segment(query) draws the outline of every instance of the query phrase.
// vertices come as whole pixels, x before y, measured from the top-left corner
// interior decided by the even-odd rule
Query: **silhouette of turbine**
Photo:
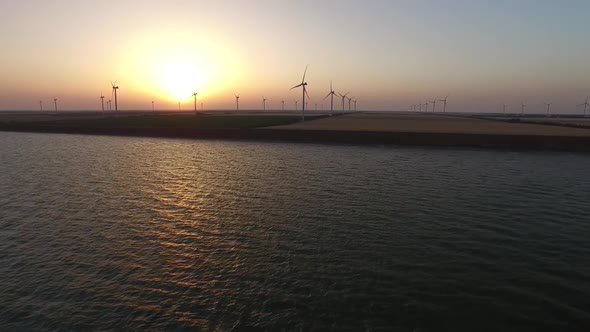
[[[443,113],[446,112],[446,108],[447,104],[448,95],[443,99],[439,99],[439,101],[443,102]]]
[[[306,94],[309,98],[306,87],[307,86],[307,82],[305,82],[305,78],[308,67],[308,65],[307,65],[304,72],[301,83],[291,88],[291,90],[296,89],[294,88],[302,87],[303,102],[302,103],[302,121],[305,121],[305,110],[306,102],[305,100]]]
[[[118,106],[117,91],[119,88],[116,84],[116,80],[113,84],[113,82],[111,82],[112,88],[112,95],[114,92],[115,107],[115,111],[118,111]]]
[[[435,112],[436,103],[437,101],[436,96],[432,102],[431,100],[432,106],[433,104],[432,111],[433,112]]]
[[[101,97],[100,95],[101,101],[101,105],[102,113],[104,113],[104,100],[105,96],[104,96],[101,91]]]
[[[192,96],[194,97],[194,110],[196,116],[197,114],[197,104],[196,99],[198,94],[197,92],[193,92]]]
[[[547,115],[549,118],[550,114],[550,108],[552,104],[552,102],[550,103],[543,102],[543,105],[544,103],[547,107]]]
[[[588,102],[589,97],[587,97],[584,103],[577,106],[578,107],[584,106],[584,117],[586,117],[586,114],[588,106],[590,106],[590,104]]]
[[[334,97],[336,94],[336,93],[333,89],[332,84],[332,80],[330,83],[330,91],[326,96],[324,99],[324,100],[328,98],[329,97],[331,97],[330,112],[330,116],[334,115],[333,114],[333,105]]]
[[[347,93],[343,95],[344,94],[338,93],[338,94],[342,99],[342,111],[344,114],[345,110],[345,98],[347,98],[347,96],[350,92],[351,91],[347,92]]]
[[[235,94],[236,102],[236,110],[239,111],[239,101],[240,95],[235,93],[234,96]]]

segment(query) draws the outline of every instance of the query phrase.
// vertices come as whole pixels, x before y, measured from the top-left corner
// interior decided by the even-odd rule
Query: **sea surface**
[[[270,143],[16,133],[0,132],[0,331],[109,330],[163,331],[168,330],[219,331],[295,330],[383,331],[590,331],[590,154],[444,149]]]

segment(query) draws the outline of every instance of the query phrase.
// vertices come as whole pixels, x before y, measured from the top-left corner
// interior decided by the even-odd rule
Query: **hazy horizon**
[[[336,92],[349,92],[358,99],[358,108],[365,110],[409,110],[409,105],[450,95],[448,111],[499,112],[503,103],[510,105],[510,112],[519,112],[522,100],[527,103],[527,113],[542,113],[547,109],[543,102],[553,102],[552,113],[582,113],[577,107],[590,93],[589,57],[590,45],[585,40],[589,25],[590,1],[520,1],[386,1],[257,1],[246,4],[236,1],[106,1],[99,3],[83,1],[8,1],[0,3],[3,51],[0,55],[0,110],[38,110],[41,99],[45,109],[53,108],[53,97],[58,98],[60,110],[99,110],[101,93],[110,98],[110,81],[118,80],[120,110],[151,109],[151,101],[155,100],[157,109],[177,109],[178,100],[189,110],[192,106],[191,92],[198,91],[198,105],[203,102],[206,109],[235,109],[234,93],[240,93],[240,109],[260,109],[265,95],[268,109],[279,109],[282,98],[289,110],[302,92],[288,89],[300,82],[304,67],[309,64],[307,79],[310,96],[309,109],[320,108],[332,79]],[[335,100],[335,109],[339,108],[341,100]],[[326,99],[324,109],[330,108]]]

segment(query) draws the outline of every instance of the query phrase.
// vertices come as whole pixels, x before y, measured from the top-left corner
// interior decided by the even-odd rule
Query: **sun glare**
[[[234,82],[240,71],[236,61],[236,52],[227,48],[222,39],[201,35],[197,38],[175,29],[170,29],[152,34],[147,34],[131,43],[121,52],[127,58],[121,68],[120,77],[134,77],[133,82],[127,82],[136,88],[138,93],[147,97],[168,101],[171,105],[191,99],[193,92],[198,92],[198,98],[214,98],[219,92],[224,90]]]
[[[197,92],[203,89],[207,74],[203,68],[198,66],[195,62],[185,59],[170,59],[169,62],[162,64],[159,75],[163,91],[170,98],[180,101],[191,97],[192,93],[196,91]]]

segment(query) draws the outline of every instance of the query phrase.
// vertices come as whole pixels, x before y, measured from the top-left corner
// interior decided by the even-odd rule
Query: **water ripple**
[[[588,330],[590,326],[590,241],[590,179],[585,175],[590,167],[590,156],[577,154],[500,152],[454,149],[421,149],[257,143],[63,135],[0,133],[0,314],[1,330],[248,330],[484,330]]]

